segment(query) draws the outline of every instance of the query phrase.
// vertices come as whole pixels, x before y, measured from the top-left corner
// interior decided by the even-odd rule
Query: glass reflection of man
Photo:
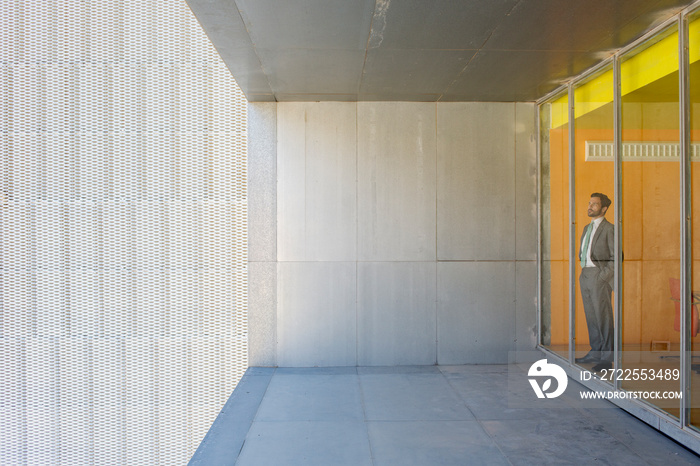
[[[593,193],[589,201],[587,214],[593,221],[583,229],[579,257],[581,262],[582,270],[579,280],[588,330],[591,349],[583,358],[576,358],[576,363],[595,363],[594,371],[611,368],[613,356],[613,333],[614,329],[611,299],[614,276],[614,226],[604,218],[605,214],[611,204],[611,200],[603,193]]]

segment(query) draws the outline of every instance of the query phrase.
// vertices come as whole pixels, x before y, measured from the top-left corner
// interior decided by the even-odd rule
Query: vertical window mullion
[[[679,121],[681,168],[680,166],[681,200],[681,294],[681,349],[680,353],[681,371],[681,389],[682,393],[680,419],[681,426],[688,426],[690,419],[690,381],[691,359],[690,352],[691,334],[691,308],[690,304],[692,277],[692,264],[691,223],[692,219],[690,153],[690,111],[689,100],[690,96],[689,77],[689,34],[687,17],[680,15],[679,21]]]
[[[568,117],[569,127],[568,149],[569,155],[569,304],[569,362],[573,364],[575,359],[575,348],[576,344],[575,339],[576,332],[575,319],[576,288],[575,284],[576,258],[576,244],[575,201],[575,98],[573,82],[568,85],[568,109],[569,113]]]
[[[536,206],[537,210],[536,214],[537,222],[537,249],[536,253],[537,261],[537,294],[536,298],[537,306],[536,318],[537,332],[537,345],[544,345],[542,338],[542,312],[543,308],[542,303],[543,294],[542,290],[543,276],[542,270],[543,266],[543,238],[542,225],[543,221],[542,206],[543,199],[542,160],[542,138],[541,133],[542,129],[541,114],[542,110],[540,105],[536,105],[534,115],[536,122],[537,137],[536,138],[536,172],[537,176],[536,183],[537,188],[536,199]]]
[[[614,228],[615,247],[614,254],[614,269],[615,273],[614,286],[614,369],[621,368],[622,317],[622,209],[622,202],[621,195],[622,191],[621,180],[622,140],[621,88],[620,65],[619,55],[614,55],[613,60],[613,105],[614,119],[613,123],[614,155],[614,207],[615,211]],[[616,390],[620,388],[620,381],[616,379],[614,382]]]

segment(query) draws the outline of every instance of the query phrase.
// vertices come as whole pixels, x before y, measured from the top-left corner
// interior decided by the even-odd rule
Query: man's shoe
[[[590,363],[599,362],[599,359],[591,354],[592,353],[589,353],[583,357],[579,358],[576,358],[575,361],[577,363]]]
[[[607,370],[612,369],[612,363],[608,361],[601,361],[592,368],[593,372],[597,372],[603,370]]]

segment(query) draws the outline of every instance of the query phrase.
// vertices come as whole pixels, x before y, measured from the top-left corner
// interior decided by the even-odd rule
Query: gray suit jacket
[[[609,283],[611,287],[613,286],[614,274],[614,226],[604,218],[603,218],[594,235],[591,245],[591,260],[600,270],[600,278]],[[582,259],[583,240],[590,225],[589,223],[583,230],[581,238],[581,244],[579,252],[579,259]]]

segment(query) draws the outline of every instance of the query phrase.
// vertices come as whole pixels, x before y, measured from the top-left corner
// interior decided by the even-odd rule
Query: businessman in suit
[[[593,371],[612,368],[614,325],[611,298],[613,288],[614,272],[614,226],[605,219],[605,215],[612,201],[603,193],[593,193],[589,201],[587,213],[591,219],[591,223],[585,227],[582,234],[579,257],[582,265],[582,271],[579,279],[591,349],[587,355],[581,358],[576,358],[576,363],[595,363]]]

